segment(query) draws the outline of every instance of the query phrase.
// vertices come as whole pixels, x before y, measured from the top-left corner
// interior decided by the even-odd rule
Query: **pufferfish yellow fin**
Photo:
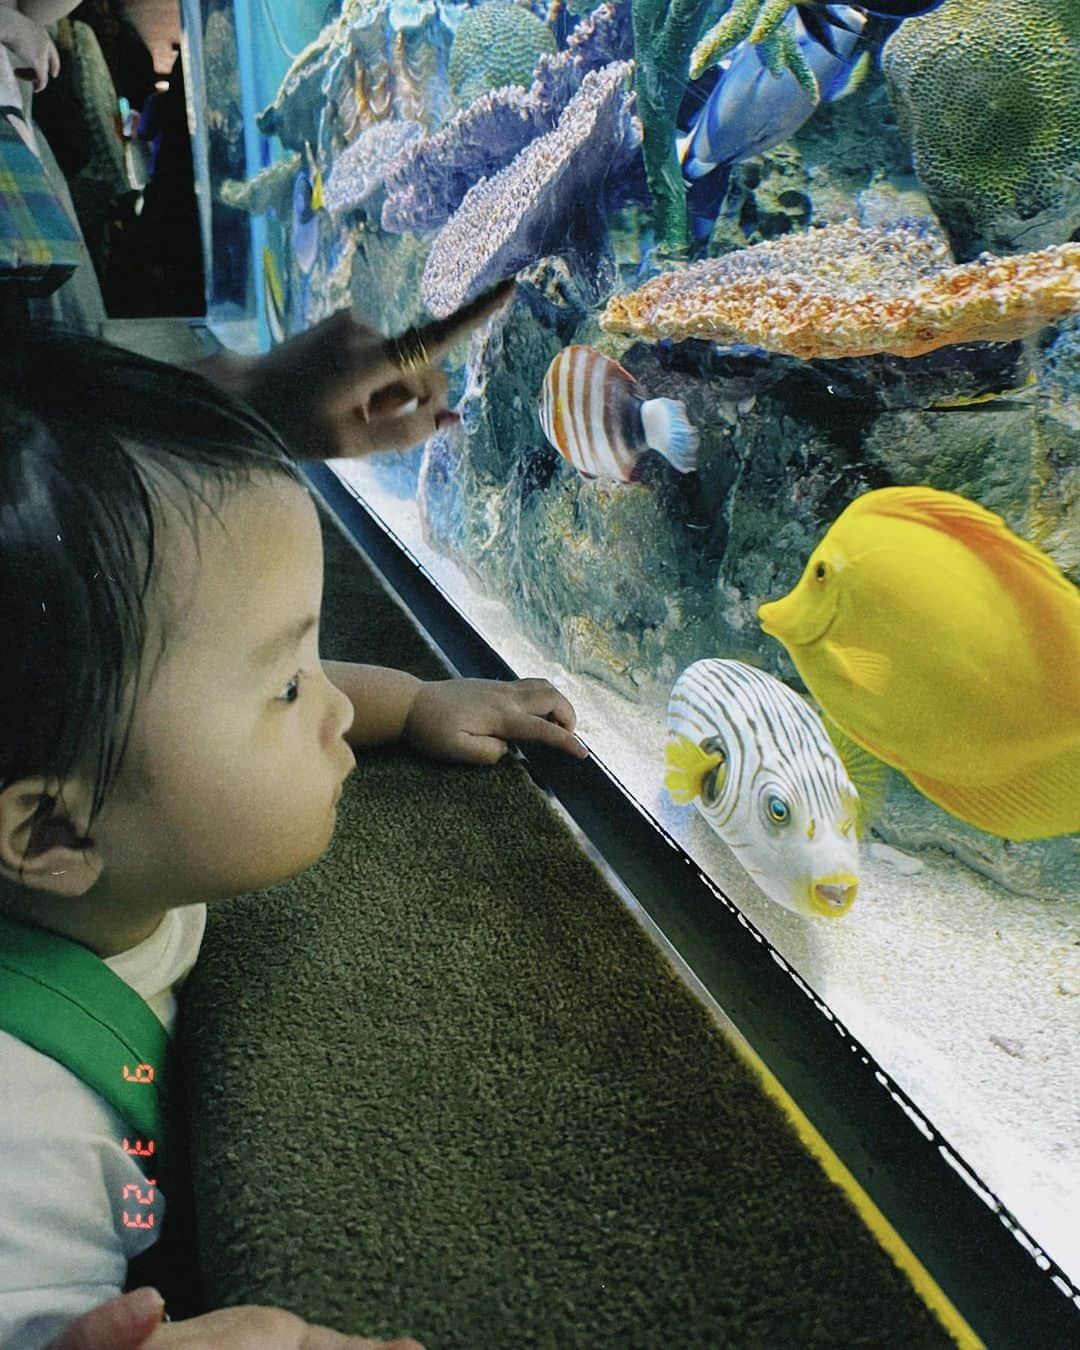
[[[825,653],[835,666],[854,686],[876,696],[884,694],[888,686],[893,664],[888,656],[865,649],[828,641],[823,644]]]
[[[323,181],[321,168],[317,167],[315,171],[312,186],[311,201],[310,203],[312,211],[317,211],[323,209],[325,204],[323,189]]]
[[[884,762],[856,742],[823,712],[819,710],[823,725],[851,781],[859,794],[856,812],[856,833],[861,839],[880,813],[887,796],[891,780],[891,770]]]
[[[907,775],[921,792],[953,815],[982,830],[1012,840],[1026,840],[1048,838],[1080,832],[1080,746],[1073,737],[1072,742],[1049,758],[1043,758],[1019,770],[1013,768],[1003,781],[985,785],[963,786],[938,781],[913,773]]]
[[[664,784],[674,803],[681,805],[691,802],[700,795],[704,778],[716,766],[724,763],[726,758],[722,752],[707,753],[697,744],[682,734],[676,734],[667,744],[665,751],[665,761],[669,767],[664,779]]]

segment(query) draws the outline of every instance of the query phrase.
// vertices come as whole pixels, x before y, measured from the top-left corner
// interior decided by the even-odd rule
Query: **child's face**
[[[256,890],[297,873],[320,857],[332,836],[341,783],[356,761],[342,737],[353,721],[352,704],[323,674],[317,645],[323,571],[321,536],[314,504],[302,487],[281,477],[261,478],[228,493],[218,510],[224,529],[211,517],[199,520],[199,557],[186,524],[172,517],[160,535],[159,557],[174,612],[164,653],[154,669],[160,631],[151,617],[142,679],[125,764],[90,833],[104,862],[102,877],[84,898],[88,909],[100,898],[151,917],[154,910]]]

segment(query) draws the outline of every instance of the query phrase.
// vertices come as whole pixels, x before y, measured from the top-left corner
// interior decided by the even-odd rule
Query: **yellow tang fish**
[[[952,814],[986,831],[1014,840],[1041,838],[1080,832],[1080,592],[1043,552],[1011,532],[1000,517],[963,497],[924,486],[872,490],[853,501],[828,530],[791,593],[758,609],[763,629],[783,642],[809,690],[831,719],[853,740],[906,775],[919,790]]]

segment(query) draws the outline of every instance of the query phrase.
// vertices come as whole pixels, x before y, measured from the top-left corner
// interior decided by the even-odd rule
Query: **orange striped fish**
[[[550,443],[586,478],[605,478],[628,483],[633,481],[640,456],[650,448],[659,451],[680,474],[696,470],[699,432],[688,420],[683,402],[666,398],[648,399],[634,377],[615,361],[587,345],[570,345],[558,353],[547,370],[537,405],[541,424]]]

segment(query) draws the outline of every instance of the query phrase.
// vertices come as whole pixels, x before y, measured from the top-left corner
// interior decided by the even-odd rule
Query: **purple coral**
[[[526,93],[514,85],[481,96],[447,122],[439,132],[407,146],[389,166],[385,177],[386,199],[382,213],[382,229],[395,233],[421,233],[441,227],[458,207],[472,184],[503,169],[543,128],[537,124],[535,106]]]
[[[337,156],[331,173],[324,185],[324,201],[328,212],[339,213],[354,210],[369,204],[380,188],[385,187],[385,176],[389,165],[395,162],[405,146],[413,143],[422,133],[421,124],[410,121],[383,121],[371,125]]]
[[[389,168],[385,179],[386,195],[381,224],[385,231],[422,233],[443,226],[462,203],[471,186],[504,170],[530,142],[552,130],[590,72],[631,56],[633,45],[628,5],[604,3],[577,24],[564,52],[541,57],[533,83],[527,94],[515,85],[493,90],[457,113],[437,133],[408,147]]]
[[[601,246],[605,229],[604,190],[636,153],[641,143],[641,124],[632,113],[635,96],[623,87],[633,70],[633,62],[616,61],[588,75],[560,117],[555,129],[531,142],[508,167],[470,187],[456,213],[438,235],[429,255],[422,281],[422,297],[433,314],[444,317],[500,279],[511,276],[541,256],[571,247],[577,253]]]
[[[632,59],[634,48],[629,3],[604,3],[579,22],[567,40],[566,50],[553,56],[544,55],[538,63],[529,94],[549,126],[553,126],[570,100],[580,87],[585,75],[615,61]]]

